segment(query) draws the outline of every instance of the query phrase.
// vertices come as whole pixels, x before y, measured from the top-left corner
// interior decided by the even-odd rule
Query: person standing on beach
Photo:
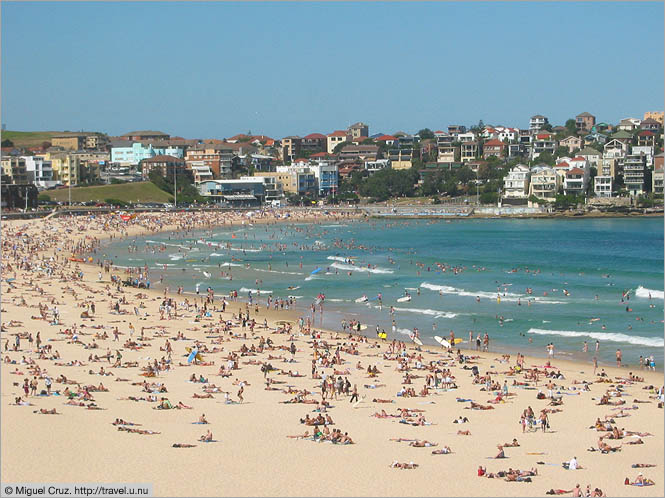
[[[583,352],[586,353],[588,352],[588,345],[587,341],[584,341]]]
[[[620,349],[617,349],[616,354],[617,367],[621,367],[622,355],[622,353]]]
[[[599,351],[599,344],[600,346],[599,340],[596,340],[595,347],[595,352],[598,353]]]
[[[595,355],[593,359],[594,371],[593,373],[595,376],[597,368],[598,364],[597,362],[597,358]]]
[[[358,401],[358,393],[357,386],[355,383],[354,385],[351,398],[349,403],[353,403],[355,401],[353,400]]]

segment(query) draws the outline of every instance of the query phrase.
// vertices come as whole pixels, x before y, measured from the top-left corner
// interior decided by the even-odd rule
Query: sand
[[[159,219],[164,220],[163,229],[217,223],[220,219],[202,221],[197,213],[182,221],[163,213],[152,218],[144,214],[127,223],[104,216],[92,221],[79,218],[3,222],[2,323],[18,320],[23,325],[9,326],[0,335],[3,359],[16,360],[17,364],[2,363],[1,431],[2,482],[115,482],[152,483],[157,496],[543,496],[549,488],[572,490],[577,483],[601,488],[608,496],[663,496],[663,414],[647,385],[663,386],[663,373],[603,366],[611,379],[633,372],[646,380],[625,385],[625,408],[633,407],[633,399],[644,400],[626,418],[616,418],[617,427],[652,433],[641,445],[625,445],[631,438],[606,441],[612,446],[624,443],[619,453],[588,452],[602,433],[590,428],[597,418],[619,412],[596,403],[610,384],[594,383],[579,395],[563,395],[563,406],[549,407],[550,399],[536,400],[537,390],[518,389],[509,384],[524,377],[498,374],[509,369],[500,354],[471,352],[481,373],[489,372],[500,385],[507,378],[512,397],[488,411],[471,410],[455,398],[469,398],[484,405],[496,394],[479,391],[485,384],[473,384],[473,375],[440,348],[422,347],[423,362],[449,360],[458,389],[433,391],[426,397],[404,398],[395,396],[403,385],[396,361],[382,358],[390,343],[372,340],[364,342],[323,330],[322,338],[330,344],[356,344],[359,355],[341,353],[343,364],[334,368],[350,370],[349,381],[357,386],[363,400],[355,407],[343,393],[328,412],[338,428],[349,434],[356,444],[342,445],[285,437],[313,430],[298,421],[306,415],[315,416],[313,404],[280,404],[294,395],[266,390],[260,366],[243,364],[249,360],[266,361],[268,355],[290,357],[288,351],[274,350],[239,358],[239,368],[226,378],[216,375],[228,352],[259,344],[259,337],[271,338],[277,346],[290,344],[289,335],[272,333],[275,320],[295,320],[307,312],[308,303],[298,303],[296,311],[265,311],[264,304],[255,318],[260,323],[267,317],[271,330],[257,328],[246,340],[225,335],[222,344],[212,344],[201,327],[210,321],[195,322],[193,309],[177,320],[159,320],[158,307],[164,292],[129,288],[107,291],[109,272],[97,283],[99,267],[79,263],[84,279],[67,281],[38,271],[17,270],[11,245],[21,238],[16,232],[29,233],[28,246],[19,243],[19,256],[30,254],[32,260],[59,254],[59,268],[71,248],[85,236],[96,238],[143,233]],[[131,383],[144,381],[140,367],[164,355],[165,337],[156,337],[154,326],[164,326],[172,338],[179,331],[209,347],[224,347],[224,352],[203,355],[213,366],[176,366],[186,362],[186,351],[195,341],[172,341],[174,368],[146,381],[165,383],[169,393],[162,394],[174,404],[180,401],[194,409],[154,410],[156,403],[118,399],[149,394]],[[62,374],[84,385],[103,383],[110,391],[91,393],[102,411],[67,405],[63,396],[28,396],[31,406],[13,406],[14,399],[22,394],[23,378],[33,378],[21,357],[32,360],[53,379]],[[320,380],[311,379],[312,339],[295,328],[296,362],[269,361],[275,368],[295,370],[306,376],[295,378],[273,372],[268,376],[287,385],[320,393]],[[202,384],[187,382],[192,373],[206,377],[237,400],[236,378],[245,382],[244,403],[226,405],[222,393],[211,399],[194,399],[193,393],[203,394]],[[572,393],[573,380],[595,381],[592,365],[564,361],[556,357],[552,362],[565,376],[556,391]],[[11,350],[15,332],[40,333],[43,344],[51,344],[60,354],[60,360],[40,359],[35,347],[22,339],[20,352],[4,351],[7,338]],[[537,414],[542,408],[561,408],[563,412],[550,414],[551,430],[522,433],[519,416],[530,405]],[[378,419],[370,415],[383,409],[393,415],[399,408],[422,409],[431,426],[414,426],[397,423],[398,418]],[[479,464],[491,472],[513,468],[539,470],[530,483],[476,476]],[[31,318],[52,295],[58,302],[60,326]],[[452,455],[431,455],[432,448],[416,448],[390,438],[425,439],[452,448]],[[88,362],[89,354],[103,355],[121,349],[123,363],[137,361],[139,368],[114,368],[106,361]],[[109,305],[124,294],[129,312],[143,300],[148,317],[112,314]],[[98,350],[67,342],[62,332],[76,324],[81,342],[91,344],[94,332],[108,332],[108,340],[96,339]],[[136,351],[122,346],[129,336],[129,323],[135,326],[134,340],[145,326],[150,345]],[[154,436],[120,432],[112,423],[117,417],[143,425],[135,428],[160,432]],[[624,478],[634,479],[640,471],[656,482],[650,487],[625,486]],[[508,459],[496,461],[497,445],[517,438],[521,446],[504,449]],[[96,303],[94,319],[81,319],[82,303],[88,299]],[[412,368],[409,373],[421,376],[410,386],[420,393],[427,372]],[[394,460],[419,464],[413,471],[389,468]],[[584,469],[567,471],[560,464],[575,456]],[[209,429],[218,443],[201,443],[196,440]],[[366,367],[374,364],[382,373],[376,378],[367,378]],[[232,302],[224,316],[229,319],[243,304]],[[56,408],[60,415],[33,414],[39,408]],[[543,358],[526,358],[526,367],[546,364]],[[654,469],[632,469],[633,463],[655,463]],[[460,415],[469,417],[469,423],[458,425],[451,422]],[[76,359],[86,366],[55,366]],[[204,413],[210,425],[192,425]],[[89,375],[103,367],[114,376]],[[113,342],[113,326],[121,331],[120,342]],[[194,448],[172,448],[173,443],[196,444]],[[392,399],[393,403],[372,403],[373,398]],[[418,354],[413,344],[407,344],[407,354]],[[299,219],[315,221],[311,213],[303,213]],[[65,385],[54,382],[51,389],[64,391]],[[66,274],[75,273],[76,263],[70,262]],[[363,386],[375,383],[386,384],[374,390]],[[262,222],[281,222],[266,214]],[[471,431],[471,436],[457,435],[458,429]],[[44,379],[39,379],[38,392],[45,388]],[[218,322],[220,313],[214,311],[212,320]],[[333,368],[318,368],[331,375]],[[78,296],[64,291],[69,286]],[[104,330],[90,329],[103,324]]]

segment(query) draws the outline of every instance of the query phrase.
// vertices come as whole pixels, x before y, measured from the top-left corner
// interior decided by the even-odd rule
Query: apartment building
[[[529,127],[529,131],[533,133],[533,132],[537,132],[543,129],[549,122],[547,117],[540,115],[535,115],[530,118]]]
[[[529,197],[529,190],[531,174],[530,168],[527,166],[522,164],[518,164],[509,171],[508,175],[504,177],[504,184],[503,197],[509,199],[523,199]]]
[[[145,159],[140,162],[142,179],[147,180],[151,172],[156,171],[163,177],[173,179],[175,175],[181,174],[185,174],[185,162],[183,159],[167,155],[160,155]],[[193,180],[193,175],[190,175]]]
[[[537,166],[532,168],[529,189],[529,195],[533,195],[540,199],[546,200],[551,202],[555,200],[557,194],[561,183],[561,178],[554,169],[548,166]]]
[[[578,133],[587,133],[591,131],[596,122],[596,118],[591,114],[587,112],[584,112],[578,115],[577,115],[575,119],[576,129]]]
[[[478,158],[479,149],[478,142],[474,141],[469,142],[461,143],[461,149],[460,158],[463,163],[473,161]]]
[[[195,146],[188,148],[185,158],[186,166],[195,162],[198,166],[202,163],[210,168],[215,179],[229,176],[231,174],[235,156],[232,149],[228,145],[220,144],[200,144]]]
[[[626,156],[624,160],[623,171],[624,184],[627,191],[633,196],[639,195],[645,193],[647,190],[648,171],[646,165],[646,156],[642,154],[631,154]],[[649,187],[651,187],[651,182],[648,183]]]
[[[348,134],[352,139],[356,139],[360,137],[369,137],[369,128],[367,124],[360,122],[351,125],[348,129]]]

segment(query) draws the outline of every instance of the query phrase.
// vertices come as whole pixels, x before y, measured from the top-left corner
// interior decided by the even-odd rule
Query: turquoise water
[[[659,368],[663,362],[663,218],[616,219],[518,219],[422,220],[377,220],[344,224],[249,226],[181,234],[166,233],[139,239],[117,242],[102,249],[120,266],[148,266],[153,288],[168,285],[173,290],[179,285],[192,294],[198,284],[203,295],[209,285],[220,295],[236,289],[242,297],[258,290],[280,297],[297,296],[297,309],[305,313],[319,293],[325,293],[322,318],[317,309],[315,324],[339,331],[342,319],[357,319],[368,325],[367,334],[374,335],[376,324],[393,338],[391,319],[395,318],[398,339],[406,339],[415,326],[424,342],[434,344],[433,335],[448,336],[451,330],[468,342],[469,332],[489,334],[493,348],[545,356],[545,346],[553,341],[557,357],[592,360],[596,340],[600,340],[599,362],[612,363],[617,348],[621,348],[625,363],[635,363],[640,355],[654,355]],[[412,297],[410,302],[396,302],[407,291]],[[589,354],[582,353],[583,341],[589,342]],[[365,303],[354,302],[364,294],[369,300]],[[381,292],[383,307],[376,297]],[[628,290],[628,301],[621,297]],[[137,250],[128,252],[130,244]]]

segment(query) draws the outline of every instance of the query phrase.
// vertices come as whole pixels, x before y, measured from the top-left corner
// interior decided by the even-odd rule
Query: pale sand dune
[[[379,350],[363,343],[359,357],[341,353],[352,382],[366,399],[355,410],[343,394],[329,412],[337,427],[350,434],[356,444],[346,446],[285,438],[312,429],[298,422],[316,406],[305,404],[279,404],[293,396],[266,389],[259,367],[242,363],[249,358],[264,360],[268,353],[240,358],[240,367],[229,379],[216,376],[223,355],[245,344],[258,344],[258,340],[233,339],[223,343],[224,353],[203,355],[216,365],[179,367],[148,380],[166,383],[168,400],[194,406],[193,410],[153,410],[154,403],[117,400],[121,397],[148,395],[130,383],[142,381],[138,368],[109,368],[107,361],[75,367],[58,367],[48,360],[36,360],[54,378],[61,374],[87,385],[102,382],[111,392],[92,393],[102,412],[64,405],[63,397],[30,397],[33,407],[9,405],[23,390],[11,384],[28,377],[25,365],[2,364],[1,430],[2,482],[150,482],[159,496],[541,496],[551,488],[571,489],[578,483],[602,488],[608,496],[663,496],[663,412],[652,399],[616,422],[620,428],[651,432],[642,445],[624,445],[621,452],[607,455],[585,451],[596,444],[599,433],[588,428],[599,417],[618,412],[595,404],[608,385],[591,384],[591,391],[578,396],[564,396],[563,412],[550,415],[552,431],[522,434],[519,415],[529,405],[538,413],[550,400],[536,400],[536,391],[509,388],[518,395],[488,411],[467,410],[455,398],[470,398],[484,404],[495,395],[480,392],[469,371],[453,367],[459,389],[422,398],[397,398],[403,374],[395,371],[395,362],[375,357]],[[173,337],[178,330],[211,346],[204,333],[187,331],[193,318],[160,322],[157,307],[161,292],[124,288],[129,303],[139,291],[152,296],[144,300],[151,317],[142,321],[131,315],[110,315],[103,284],[96,283],[98,268],[82,266],[85,283],[96,290],[94,294],[52,278],[17,270],[16,288],[7,294],[9,272],[2,272],[2,323],[20,319],[24,325],[1,333],[2,358],[36,357],[23,339],[20,352],[4,352],[5,340],[18,331],[41,332],[42,342],[61,337],[56,332],[81,321],[74,297],[61,291],[66,284],[78,290],[80,301],[92,295],[97,305],[95,320],[86,324],[116,325],[127,335],[130,321],[136,328],[135,339],[142,326],[165,325]],[[311,378],[311,352],[308,337],[298,336],[297,364],[271,362],[275,368],[296,369],[307,377],[295,378],[272,374],[271,378],[319,392],[319,382]],[[239,387],[231,384],[236,377],[249,382],[244,391],[245,404],[225,405],[221,393],[213,399],[192,399],[192,393],[202,393],[201,384],[186,382],[193,371],[236,396]],[[38,314],[39,295],[27,289],[29,278],[60,300],[61,327],[29,318]],[[426,410],[425,418],[437,425],[415,427],[369,416],[383,408],[390,414],[403,407]],[[120,346],[111,339],[97,342],[101,348],[90,350],[65,342],[51,342],[64,361],[78,359],[86,363],[89,353],[101,355]],[[531,484],[476,477],[478,464],[490,471],[539,468]],[[644,384],[663,385],[663,374],[632,370],[647,381],[626,387],[627,408],[633,399],[650,400]],[[569,387],[573,378],[593,380],[593,366],[554,360],[567,377],[558,384]],[[452,447],[453,455],[431,455],[431,448],[415,448],[388,440],[396,437],[425,439]],[[138,358],[161,358],[164,338],[154,338],[150,348],[135,351],[123,349],[123,361],[147,362]],[[143,425],[139,429],[159,431],[159,435],[143,435],[120,432],[110,423],[117,417]],[[499,354],[481,354],[480,371],[504,371],[506,366],[494,360]],[[634,478],[640,470],[657,485],[641,488],[623,485],[624,477]],[[3,237],[16,226],[28,225],[30,233],[44,229],[44,221],[2,223]],[[294,312],[272,312],[266,315],[264,307],[256,318],[259,323],[300,316]],[[496,454],[496,445],[517,438],[519,448],[506,448],[507,460],[486,459]],[[185,362],[185,348],[193,341],[172,341],[174,363]],[[371,363],[384,372],[376,379],[368,379],[364,371],[354,369],[358,359],[365,369]],[[388,468],[393,460],[420,464],[414,471]],[[559,464],[576,456],[584,470],[566,471]],[[32,410],[55,407],[63,415],[36,415]],[[196,442],[210,428],[218,443]],[[627,375],[629,368],[604,367],[609,375]],[[89,368],[98,371],[102,365],[115,376],[88,375]],[[652,469],[631,469],[631,463],[658,463]],[[442,358],[440,349],[431,348],[434,353],[423,353],[426,360]],[[62,238],[66,221],[50,220]],[[95,230],[75,235],[108,236],[110,231]],[[269,335],[277,344],[288,343],[286,334]],[[191,425],[204,412],[211,425]],[[471,423],[459,425],[451,423],[458,415],[467,416]],[[24,294],[28,307],[12,304],[12,299]],[[395,404],[372,403],[371,398],[393,398]],[[175,442],[197,444],[196,448],[171,448]],[[527,358],[526,365],[544,365],[543,358]],[[377,382],[388,386],[367,390],[362,385]],[[457,429],[471,430],[472,436],[457,436]],[[416,379],[412,386],[419,392],[424,379]],[[115,382],[116,377],[130,378],[131,382]],[[90,342],[93,336],[79,335],[84,342]],[[270,351],[289,358],[287,351]],[[10,374],[16,367],[26,375]],[[297,310],[304,311],[308,303],[300,303]],[[65,389],[62,384],[53,383],[53,389]],[[229,309],[235,313],[240,305],[233,304]],[[557,465],[536,465],[537,460]],[[269,336],[261,328],[256,335]],[[528,452],[547,452],[542,457]],[[503,384],[504,375],[494,375]],[[623,441],[608,441],[613,446]]]

